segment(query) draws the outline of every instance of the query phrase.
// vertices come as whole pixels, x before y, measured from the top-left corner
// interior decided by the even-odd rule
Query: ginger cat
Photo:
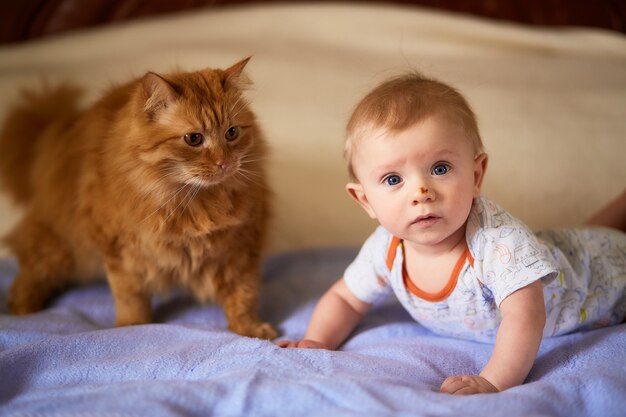
[[[5,240],[20,262],[20,271],[11,288],[8,302],[11,313],[25,314],[41,310],[52,294],[69,283],[89,280],[105,273],[115,301],[116,326],[121,326],[151,322],[151,294],[177,287],[187,288],[201,303],[213,299],[222,305],[231,330],[242,335],[270,339],[277,337],[276,331],[257,317],[261,258],[269,208],[269,195],[264,167],[267,146],[254,115],[242,93],[248,81],[242,72],[249,58],[225,70],[215,69],[165,75],[151,73],[113,89],[87,110],[78,108],[79,89],[67,85],[37,93],[25,93],[25,101],[9,113],[0,136],[0,182],[26,211],[21,221]]]

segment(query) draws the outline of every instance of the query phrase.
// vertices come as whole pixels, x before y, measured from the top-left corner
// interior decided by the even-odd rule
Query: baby
[[[380,225],[368,239],[342,278],[325,293],[316,307],[303,341],[279,341],[278,346],[337,349],[375,302],[393,292],[404,307],[420,324],[441,335],[495,343],[492,356],[480,374],[448,377],[440,387],[441,393],[464,394],[497,392],[523,383],[533,365],[542,337],[560,335],[576,330],[621,323],[626,313],[626,192],[592,218],[587,228],[535,233],[495,203],[481,196],[481,186],[489,159],[484,151],[474,114],[463,96],[450,86],[415,73],[391,79],[373,90],[357,105],[347,127],[345,154],[352,180],[346,187],[349,194]]]

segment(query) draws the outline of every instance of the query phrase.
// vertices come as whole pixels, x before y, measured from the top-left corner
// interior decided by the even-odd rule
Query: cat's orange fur
[[[112,89],[90,108],[81,111],[77,104],[79,89],[67,86],[26,94],[26,101],[9,113],[0,138],[0,178],[4,186],[25,209],[25,216],[5,240],[20,261],[20,271],[10,290],[9,309],[17,315],[41,310],[52,293],[72,282],[83,281],[106,274],[115,302],[116,326],[151,322],[150,294],[179,286],[190,290],[199,301],[215,300],[223,306],[230,329],[242,335],[264,338],[276,338],[276,331],[257,317],[261,256],[269,207],[264,165],[267,147],[254,116],[241,93],[246,80],[242,74],[247,58],[227,69],[165,75],[147,73],[144,77]]]

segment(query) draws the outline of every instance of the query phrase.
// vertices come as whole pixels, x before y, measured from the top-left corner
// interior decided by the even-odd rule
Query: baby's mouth
[[[422,227],[427,227],[432,225],[436,223],[440,220],[440,217],[432,214],[426,214],[428,215],[419,216],[413,220],[412,225],[416,225]]]

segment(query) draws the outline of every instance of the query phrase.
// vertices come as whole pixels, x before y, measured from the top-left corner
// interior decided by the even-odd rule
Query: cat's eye
[[[231,126],[225,133],[225,139],[228,141],[232,141],[236,140],[239,136],[240,132],[240,128],[237,126]]]
[[[193,133],[188,133],[184,135],[184,139],[187,144],[191,146],[197,146],[201,145],[204,141],[204,137],[201,133],[195,132],[191,132]]]

